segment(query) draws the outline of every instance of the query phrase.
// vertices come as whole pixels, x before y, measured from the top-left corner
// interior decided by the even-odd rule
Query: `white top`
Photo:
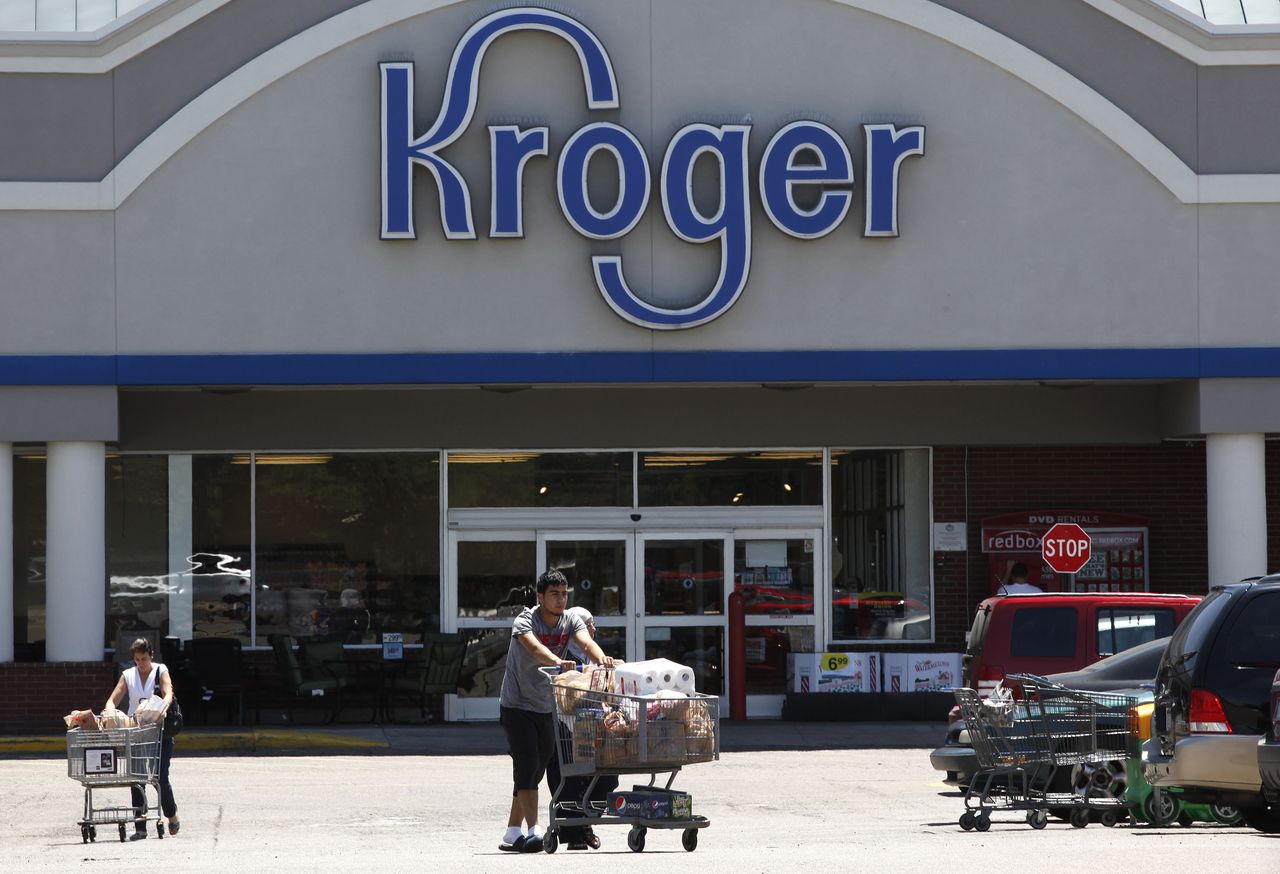
[[[158,680],[162,673],[167,672],[165,664],[153,662],[152,669],[145,680],[141,678],[139,670],[136,666],[123,671],[123,676],[130,699],[129,703],[128,716],[134,716],[138,705],[153,695],[160,695],[158,688]]]
[[[1015,582],[1002,585],[996,594],[1001,595],[1028,594],[1038,594],[1043,591],[1036,585],[1025,582]]]

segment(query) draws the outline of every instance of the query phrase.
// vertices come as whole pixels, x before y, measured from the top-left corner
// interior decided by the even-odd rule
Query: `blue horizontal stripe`
[[[1280,348],[1174,348],[1144,349],[780,351],[493,353],[200,355],[36,355],[0,356],[0,385],[109,385],[132,386],[248,385],[384,385],[724,383],[1045,380],[1106,380],[1280,377]]]

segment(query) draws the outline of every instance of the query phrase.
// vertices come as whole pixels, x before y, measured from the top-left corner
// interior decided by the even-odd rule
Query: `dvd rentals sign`
[[[1146,591],[1149,579],[1147,546],[1149,522],[1148,517],[1102,512],[1048,510],[988,517],[982,520],[982,551],[988,554],[990,594],[995,594],[1001,585],[1010,579],[1015,565],[1022,564],[1028,570],[1027,580],[1046,591],[1062,591],[1067,575],[1074,572],[1075,591]]]
[[[719,246],[719,276],[693,305],[674,309],[653,304],[632,290],[621,254],[593,254],[591,268],[598,292],[618,316],[636,325],[655,330],[689,329],[720,317],[738,300],[747,285],[752,259],[752,186],[768,219],[778,231],[799,240],[817,240],[838,230],[853,204],[857,181],[850,147],[835,129],[817,120],[792,120],[771,133],[754,174],[747,152],[756,133],[748,117],[740,124],[688,123],[678,129],[664,148],[657,183],[657,199],[671,233],[685,242]],[[486,50],[505,35],[533,31],[560,37],[576,52],[584,79],[587,110],[594,113],[620,110],[621,98],[613,65],[603,43],[586,25],[566,15],[534,6],[499,10],[477,21],[459,40],[452,57],[438,114],[424,133],[418,133],[413,62],[384,62],[381,69],[381,239],[415,240],[414,167],[426,168],[436,186],[442,230],[447,241],[474,240],[477,236],[469,184],[444,151],[469,128],[476,110],[479,76]],[[632,131],[612,121],[595,120],[570,133],[557,158],[555,174],[559,206],[568,224],[588,240],[609,241],[626,237],[644,217],[654,197],[650,155]],[[924,154],[925,128],[863,123],[866,182],[863,237],[899,236],[899,181],[905,159]],[[530,159],[549,157],[549,128],[490,125],[489,238],[523,238],[523,174]],[[705,157],[713,160],[719,175],[719,202],[710,214],[695,205],[693,189],[694,166]],[[609,162],[616,177],[616,200],[600,209],[600,192],[588,192],[588,169],[594,159]]]

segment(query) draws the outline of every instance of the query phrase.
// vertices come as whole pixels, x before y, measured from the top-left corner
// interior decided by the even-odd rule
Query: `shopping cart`
[[[1136,699],[1122,694],[1085,692],[1066,688],[1034,675],[1010,675],[1020,687],[1020,696],[984,699],[973,689],[954,690],[972,743],[978,768],[967,790],[959,825],[965,830],[988,831],[993,810],[1025,811],[1027,824],[1038,830],[1046,826],[1050,809],[1069,811],[1067,817],[1073,827],[1084,828],[1095,815],[1104,825],[1115,826],[1128,811],[1123,792],[1115,794],[1091,783],[1113,772],[1117,764],[1123,769],[1129,737],[1129,709],[1137,704]],[[1064,792],[1060,775],[1071,775]]]
[[[686,765],[719,759],[719,698],[698,693],[684,698],[656,698],[621,694],[613,691],[611,672],[602,668],[593,670],[592,690],[555,685],[556,753],[563,778],[551,797],[549,823],[542,843],[547,854],[556,852],[561,827],[606,824],[629,825],[627,844],[633,852],[643,852],[648,829],[681,830],[684,850],[696,850],[699,831],[711,825],[707,817],[692,814],[692,797],[671,789],[676,774]],[[601,777],[649,773],[649,785],[636,787],[637,793],[614,793],[615,804],[592,799]],[[567,777],[590,777],[578,798],[563,798]],[[540,668],[553,685],[559,668]],[[645,799],[646,804],[629,803],[626,796]],[[664,785],[656,785],[660,774],[668,775]]]
[[[155,820],[157,836],[162,839],[166,831],[160,815],[160,789],[159,780],[162,734],[162,725],[158,723],[149,726],[98,730],[73,729],[67,732],[68,775],[82,784],[85,792],[84,813],[79,823],[83,843],[97,840],[97,826],[117,824],[120,842],[126,841],[126,824]],[[144,807],[140,812],[132,806],[95,806],[95,790],[124,788],[141,785],[144,798]],[[148,786],[155,792],[155,806],[146,801]]]

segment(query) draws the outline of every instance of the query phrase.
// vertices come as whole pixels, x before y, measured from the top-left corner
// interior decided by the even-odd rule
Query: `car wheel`
[[[1280,833],[1280,805],[1268,805],[1264,806],[1240,808],[1239,812],[1245,824],[1252,828],[1265,833]]]

